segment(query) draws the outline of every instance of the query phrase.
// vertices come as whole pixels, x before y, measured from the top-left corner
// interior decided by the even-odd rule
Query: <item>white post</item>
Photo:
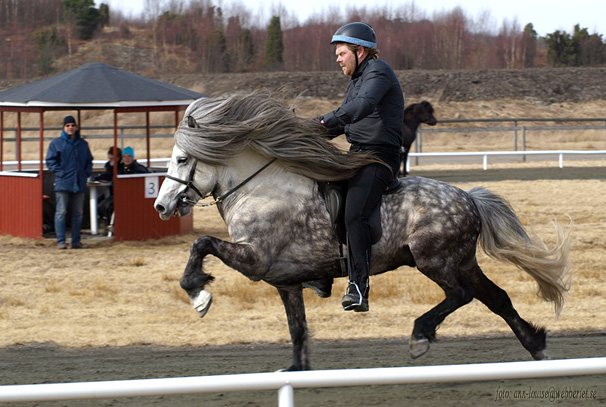
[[[97,205],[98,197],[97,185],[92,182],[88,182],[89,192],[89,202],[90,224],[90,230],[92,235],[98,235]]]
[[[559,168],[563,168],[563,153],[560,153],[559,156]]]
[[[278,395],[279,407],[294,407],[294,392],[293,388],[290,384],[286,384],[279,389]]]
[[[483,169],[486,170],[487,170],[487,155],[485,155],[487,154],[483,155]]]

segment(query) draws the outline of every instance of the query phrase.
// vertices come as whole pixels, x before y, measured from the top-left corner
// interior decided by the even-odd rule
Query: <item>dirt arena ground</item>
[[[173,348],[148,346],[110,347],[80,349],[66,348],[50,344],[10,346],[0,349],[0,384],[10,384],[118,380],[272,372],[289,364],[290,347],[286,344],[258,344]],[[310,406],[359,407],[366,406],[399,407],[406,406],[429,407],[458,406],[529,406],[546,405],[569,406],[603,406],[606,402],[606,384],[603,375],[535,379],[366,386],[329,388],[295,389],[294,395],[296,407]],[[483,337],[445,338],[436,343],[432,352],[414,361],[407,355],[407,339],[380,339],[357,341],[317,341],[312,348],[316,369],[368,368],[504,362],[526,360],[525,352],[512,336],[485,336]],[[107,407],[145,407],[149,406],[176,407],[202,406],[209,407],[264,407],[278,405],[278,391],[268,390],[245,392],[222,392],[202,394],[25,403],[17,404],[23,407]],[[552,358],[583,358],[596,356],[597,350],[606,348],[606,335],[602,333],[553,334],[549,340]],[[0,403],[8,407],[16,404]]]
[[[65,272],[51,270],[68,264],[67,259],[49,260],[56,255],[53,240],[33,244],[19,239],[1,238],[3,257],[18,255],[26,262],[12,261],[17,270],[25,263],[21,282],[6,278],[9,270],[3,265],[4,287],[13,281],[12,294],[3,291],[0,313],[0,384],[16,384],[111,380],[268,372],[289,366],[291,352],[283,314],[275,293],[264,284],[242,282],[232,270],[222,270],[219,262],[211,261],[207,264],[219,280],[214,286],[216,302],[204,320],[199,320],[175,288],[180,270],[163,271],[159,281],[138,288],[127,279],[114,284],[114,277],[107,268],[103,282],[92,267],[104,261],[95,259],[98,253],[104,258],[113,252],[126,257],[120,262],[105,261],[110,268],[117,268],[120,275],[141,273],[153,260],[144,245],[90,242],[95,247],[87,252],[88,261],[76,261],[74,266],[82,268],[81,277],[72,274],[71,281],[57,278]],[[531,359],[504,323],[483,307],[473,303],[447,318],[438,334],[439,338],[428,354],[414,361],[408,354],[407,337],[413,320],[439,295],[433,286],[413,281],[423,276],[412,270],[402,278],[421,293],[422,300],[409,293],[404,296],[397,315],[390,308],[395,298],[377,299],[371,316],[357,322],[339,310],[337,294],[325,301],[307,295],[308,317],[315,337],[312,341],[312,362],[315,369],[361,368],[522,361]],[[606,385],[603,375],[543,379],[330,388],[295,390],[296,406],[379,406],[505,405],[605,405]],[[576,212],[581,234],[576,233],[572,249],[581,269],[561,318],[554,322],[552,309],[536,300],[532,281],[506,282],[494,273],[488,274],[509,292],[520,313],[549,327],[548,346],[552,358],[577,358],[606,356],[606,319],[604,315],[603,265],[594,263],[596,270],[590,270],[581,253],[589,246],[592,253],[603,252],[605,238],[597,229],[589,236],[582,236],[583,231],[603,227],[604,206],[596,202],[593,215],[589,215],[585,200],[578,199],[579,211],[593,217],[588,227]],[[593,202],[606,183],[606,166],[592,161],[557,170],[544,163],[526,164],[512,168],[511,164],[496,164],[487,171],[462,167],[455,170],[433,165],[417,167],[414,175],[429,176],[466,188],[480,183],[509,196],[524,221],[541,224],[562,207],[541,208],[538,197],[529,196],[529,191],[542,190],[545,198],[555,193],[549,188],[566,188],[564,207],[569,209],[576,183]],[[24,406],[269,406],[277,404],[277,391],[261,391],[18,404]],[[215,235],[225,234],[215,213],[206,212],[205,217],[197,213],[196,230]],[[185,251],[179,263],[184,264],[188,242],[187,237],[166,252]],[[44,271],[32,263],[46,252],[51,269]],[[245,291],[262,302],[247,306]],[[245,296],[239,304],[227,304],[232,296]],[[395,280],[380,280],[379,276],[373,286],[378,288]],[[56,306],[31,302],[55,298]],[[520,272],[505,271],[507,281]],[[16,295],[24,289],[31,294],[25,298]],[[156,298],[163,311],[151,305]],[[74,253],[63,253],[74,261]],[[234,293],[234,285],[244,285]],[[361,322],[362,330],[352,329]],[[538,229],[540,236],[549,229]],[[34,286],[44,284],[42,292]]]

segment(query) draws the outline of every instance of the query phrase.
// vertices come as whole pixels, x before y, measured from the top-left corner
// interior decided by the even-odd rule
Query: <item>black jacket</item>
[[[345,133],[348,141],[353,144],[372,145],[379,145],[401,147],[403,141],[402,128],[404,105],[404,99],[401,87],[395,74],[389,65],[382,60],[366,58],[358,67],[352,76],[345,99],[341,107],[323,117],[324,124],[328,129],[329,133],[336,136]]]
[[[105,181],[109,182],[113,181],[113,164],[112,166],[109,160],[105,164],[104,168],[104,172],[96,176],[95,179],[97,181]]]
[[[125,165],[124,163],[120,161],[118,167],[118,174],[126,174],[145,173],[149,173],[149,170],[144,166],[140,164],[136,160],[129,166]],[[103,168],[105,168],[104,172],[96,176],[95,179],[97,181],[113,181],[113,167],[108,160]]]
[[[150,172],[147,167],[144,166],[140,164],[135,160],[129,165],[127,165],[122,162],[120,162],[120,164],[118,168],[118,173],[121,174],[131,174],[144,173],[148,173]]]

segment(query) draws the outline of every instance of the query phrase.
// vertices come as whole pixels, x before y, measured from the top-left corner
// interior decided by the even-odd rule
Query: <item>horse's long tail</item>
[[[508,202],[503,198],[482,187],[477,187],[467,191],[480,213],[482,228],[479,238],[479,245],[488,255],[498,260],[510,262],[525,271],[535,279],[538,284],[537,296],[554,303],[556,315],[559,315],[564,303],[564,293],[570,288],[570,266],[568,258],[570,247],[570,228],[564,229],[554,222],[557,234],[557,241],[553,249],[548,249],[540,237],[533,233],[529,236],[522,225]]]

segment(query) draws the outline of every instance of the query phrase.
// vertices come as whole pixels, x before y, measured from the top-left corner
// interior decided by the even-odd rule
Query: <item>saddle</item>
[[[346,181],[341,182],[318,182],[318,189],[325,202],[326,207],[330,218],[331,224],[340,244],[347,245],[346,230],[344,218],[346,190]],[[370,218],[371,241],[373,245],[378,242],[382,236],[381,215],[381,205],[377,205]],[[384,196],[398,191],[401,187],[400,179],[396,178],[387,188],[383,193]]]
[[[338,239],[340,256],[337,260],[337,266],[340,271],[340,275],[345,278],[348,275],[346,259],[343,252],[343,245],[347,245],[346,229],[344,219],[346,188],[346,181],[338,182],[322,182],[318,181],[318,191],[323,198],[330,218],[331,225]],[[310,281],[303,283],[303,287],[311,288],[316,294],[323,298],[330,297],[333,282],[333,278],[322,279]],[[371,215],[370,220],[371,238],[372,244],[378,243],[382,235],[381,216],[380,204]],[[396,178],[388,187],[383,194],[390,194],[398,191],[401,187],[400,179]]]

